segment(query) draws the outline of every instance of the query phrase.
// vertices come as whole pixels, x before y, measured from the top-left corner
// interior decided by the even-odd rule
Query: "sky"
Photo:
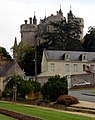
[[[76,17],[80,17],[84,19],[84,35],[87,33],[88,29],[88,27],[93,26],[95,26],[95,13],[94,15],[95,9],[95,0],[0,0],[0,46],[5,48],[11,55],[12,53],[10,49],[13,46],[15,37],[17,37],[18,44],[21,40],[20,32],[20,28],[21,24],[24,24],[24,20],[29,20],[29,18],[34,16],[34,11],[38,20],[37,22],[39,25],[39,20],[44,18],[46,13],[46,16],[53,14],[55,15],[58,10],[60,9],[60,5],[63,12],[63,16],[66,17],[67,17],[67,13],[69,12],[71,5],[71,9],[73,13]]]

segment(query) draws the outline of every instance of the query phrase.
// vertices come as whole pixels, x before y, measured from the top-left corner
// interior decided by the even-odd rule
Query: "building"
[[[32,18],[29,18],[29,24],[27,20],[25,20],[25,23],[20,26],[21,39],[21,43],[25,44],[29,44],[33,46],[35,45],[35,36],[38,32],[39,34],[37,38],[37,45],[38,45],[46,41],[46,40],[43,39],[39,37],[42,33],[53,32],[55,30],[54,26],[51,25],[51,21],[52,22],[64,21],[64,25],[66,22],[70,23],[71,22],[78,21],[79,25],[81,29],[80,38],[81,41],[83,37],[83,34],[84,22],[83,18],[75,17],[72,12],[70,8],[70,10],[68,14],[67,15],[67,20],[66,19],[63,15],[63,13],[61,9],[61,6],[59,10],[59,11],[56,12],[56,15],[51,14],[51,15],[47,17],[46,18],[46,15],[44,19],[40,19],[40,22],[37,26],[37,21],[35,13],[32,21]]]
[[[19,75],[22,77],[24,77],[24,71],[22,70],[21,69],[16,61],[12,61],[10,62],[9,62],[5,64],[0,67],[0,91],[1,93],[4,89],[4,88],[8,81],[10,77],[14,75],[14,74]]]
[[[42,65],[41,69],[41,73],[42,74],[38,75],[38,78],[39,82],[43,83],[42,84],[46,82],[50,76],[60,75],[61,77],[66,76],[67,76],[68,79],[72,81],[70,81],[71,86],[76,83],[80,81],[80,82],[84,80],[89,81],[93,84],[95,83],[94,78],[95,64],[95,52],[86,52],[70,51],[56,51],[44,50],[43,52]],[[87,71],[86,69],[88,65],[90,70],[91,71]],[[76,80],[75,78],[76,75]],[[89,75],[89,79],[88,78]],[[90,74],[91,73],[93,74]],[[73,78],[75,79],[72,79]]]

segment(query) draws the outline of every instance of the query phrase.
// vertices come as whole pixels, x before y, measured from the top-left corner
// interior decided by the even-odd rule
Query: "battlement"
[[[21,24],[20,31],[21,32],[35,32],[35,30],[36,26],[32,24],[23,24],[22,26]]]

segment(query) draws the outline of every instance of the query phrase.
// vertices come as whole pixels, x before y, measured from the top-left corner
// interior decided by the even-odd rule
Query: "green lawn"
[[[95,94],[95,91],[93,91],[92,94]]]
[[[17,120],[15,119],[10,117],[0,114],[0,120]]]
[[[12,104],[10,103],[6,103],[0,102],[0,108],[5,108],[9,110],[21,112],[19,113],[23,113],[29,115],[35,116],[43,119],[44,120],[95,120],[95,118],[87,117],[79,115],[70,114],[61,112],[54,111],[52,110],[48,110],[40,108],[34,107],[30,107],[19,105]]]

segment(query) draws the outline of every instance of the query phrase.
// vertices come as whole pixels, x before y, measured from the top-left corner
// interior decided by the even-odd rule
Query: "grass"
[[[93,91],[92,94],[95,94],[95,91]]]
[[[0,120],[17,120],[15,119],[10,117],[0,114]]]
[[[54,111],[55,110],[50,110],[34,107],[30,107],[19,105],[15,104],[17,105],[9,103],[0,102],[0,108],[5,108],[9,110],[15,111],[29,115],[36,117],[41,118],[44,120],[95,120],[95,118],[82,116],[80,115],[71,114],[62,112]]]

